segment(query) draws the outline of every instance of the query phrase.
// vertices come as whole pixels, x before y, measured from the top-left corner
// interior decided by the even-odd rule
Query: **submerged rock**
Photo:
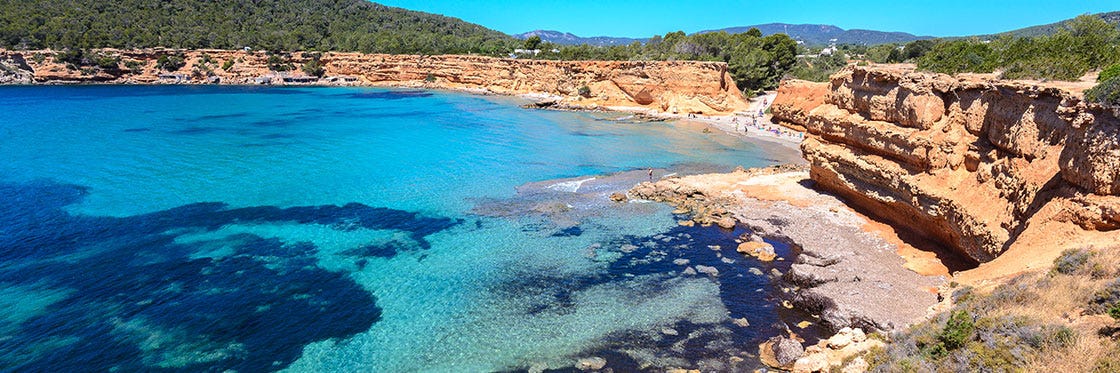
[[[616,192],[614,193],[613,193],[609,196],[610,200],[614,201],[615,202],[626,202],[628,199],[626,195],[622,193]]]
[[[696,265],[695,268],[697,272],[701,273],[706,274],[712,277],[719,277],[719,271],[716,267],[701,265]]]
[[[596,370],[600,370],[606,366],[607,362],[604,358],[598,357],[591,357],[587,358],[583,358],[579,359],[576,365],[577,369],[585,371]]]

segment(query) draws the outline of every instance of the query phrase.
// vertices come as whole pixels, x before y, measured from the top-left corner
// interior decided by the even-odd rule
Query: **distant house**
[[[309,76],[300,76],[292,77],[283,77],[282,80],[285,83],[314,83],[319,81],[319,77]]]
[[[270,76],[261,76],[263,77],[258,77],[254,79],[254,83],[260,85],[270,85],[272,82],[272,77]]]
[[[533,50],[525,49],[516,49],[510,54],[510,58],[518,58],[531,55],[534,56],[538,55],[542,51],[539,49],[531,49]]]
[[[189,76],[182,74],[158,74],[158,78],[160,81],[176,83],[181,83],[185,81],[189,80]]]

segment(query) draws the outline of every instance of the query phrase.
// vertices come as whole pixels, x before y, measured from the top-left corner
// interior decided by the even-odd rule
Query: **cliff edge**
[[[800,148],[811,165],[810,176],[819,188],[835,193],[866,212],[929,238],[977,263],[989,262],[1018,246],[1047,254],[1038,260],[1051,261],[1061,249],[1120,240],[1120,154],[1120,122],[1112,112],[1085,102],[1079,93],[1042,83],[1007,81],[916,72],[903,68],[850,66],[831,77],[830,83],[785,82],[773,109],[775,121],[806,127],[808,135]]]
[[[133,84],[298,84],[384,86],[451,89],[508,94],[540,94],[553,96],[564,105],[590,108],[619,106],[645,109],[668,113],[725,114],[748,109],[747,104],[729,74],[727,63],[686,61],[558,61],[511,59],[463,55],[395,55],[330,52],[319,54],[297,52],[278,56],[259,51],[225,50],[119,50],[106,49],[89,52],[101,60],[77,66],[59,61],[54,51],[0,51],[0,84],[53,84],[76,83]],[[312,59],[318,59],[325,74],[324,78],[309,76],[299,68]],[[172,69],[159,64],[159,59],[166,56],[182,59],[182,65]],[[101,61],[110,61],[107,66],[99,66]]]

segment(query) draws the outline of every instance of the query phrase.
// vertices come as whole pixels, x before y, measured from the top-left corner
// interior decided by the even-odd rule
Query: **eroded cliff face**
[[[564,104],[587,107],[617,106],[638,107],[662,112],[716,114],[745,110],[747,105],[723,63],[680,61],[544,61],[456,55],[427,56],[348,53],[323,53],[320,58],[328,78],[309,80],[314,84],[418,87],[480,91],[502,94],[543,94],[558,97]],[[279,73],[269,70],[269,56],[263,52],[216,50],[184,51],[154,50],[131,51],[101,50],[102,55],[119,57],[122,61],[115,69],[77,68],[55,61],[55,53],[50,51],[0,51],[0,83],[81,83],[85,82],[130,84],[307,84],[306,76],[299,68],[311,58],[308,53],[292,53],[283,63],[294,67],[293,72]],[[156,66],[159,56],[181,53],[186,64],[176,71],[162,71]],[[579,89],[585,86],[591,91],[585,96],[579,96]],[[203,63],[204,55],[212,62]],[[226,68],[226,61],[235,62]]]
[[[892,68],[851,66],[834,75],[829,84],[797,83],[801,88],[787,92],[828,90],[823,103],[804,114],[805,104],[795,109],[774,108],[775,119],[805,126],[809,134],[801,146],[805,157],[811,164],[811,177],[818,185],[881,217],[934,239],[976,262],[989,262],[1025,237],[1036,240],[1029,245],[1078,245],[1069,227],[1086,231],[1111,232],[1120,227],[1120,123],[1110,111],[1085,103],[1079,94],[1056,88],[1019,82],[961,78]],[[1048,234],[1042,229],[1059,229],[1063,234]],[[1120,241],[1120,230],[1109,235]]]

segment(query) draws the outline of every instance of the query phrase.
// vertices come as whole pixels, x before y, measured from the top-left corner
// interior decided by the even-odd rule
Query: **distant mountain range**
[[[698,33],[718,32],[723,31],[730,33],[738,33],[745,32],[752,28],[757,28],[765,35],[784,33],[796,40],[800,40],[809,45],[827,45],[832,43],[841,44],[850,44],[871,45],[889,43],[901,43],[924,39],[930,39],[930,36],[917,36],[902,32],[888,32],[856,29],[846,30],[833,25],[811,24],[796,24],[770,23],[757,25],[726,28],[715,30],[706,30]]]
[[[808,45],[821,46],[831,44],[835,38],[836,44],[856,44],[871,45],[889,43],[902,43],[916,40],[933,38],[926,36],[917,36],[902,32],[887,32],[855,29],[847,30],[832,25],[771,23],[758,25],[735,27],[716,30],[705,30],[697,33],[704,33],[725,31],[732,34],[745,32],[752,28],[757,28],[765,35],[784,33]],[[570,33],[548,30],[536,30],[512,36],[523,40],[535,35],[541,37],[542,41],[563,45],[572,45],[587,44],[597,46],[627,45],[636,41],[644,43],[649,39],[643,38],[635,38],[600,36],[596,37],[580,37]]]
[[[561,45],[575,45],[586,44],[596,46],[629,45],[636,41],[644,43],[647,39],[602,36],[594,37],[580,37],[573,34],[558,31],[544,30],[536,30],[511,36],[524,40],[534,36],[539,36],[543,41]]]
[[[891,32],[857,29],[846,30],[833,25],[769,23],[763,24],[702,31],[697,33],[705,33],[725,31],[732,34],[745,32],[752,28],[757,28],[765,35],[784,33],[811,46],[824,46],[832,43],[845,44],[873,45],[891,43],[906,43],[911,41],[936,38],[931,36],[918,36],[903,32]],[[523,40],[534,35],[540,36],[542,40],[563,45],[573,45],[586,44],[598,46],[627,45],[637,41],[645,43],[648,39],[603,36],[586,38],[559,31],[538,30],[512,36]],[[1021,37],[1032,37],[1052,34],[1069,20],[1028,27],[995,34],[974,36],[984,39],[1005,35]],[[1120,11],[1096,14],[1109,22],[1120,22]],[[964,37],[949,37],[946,39],[955,39]]]

